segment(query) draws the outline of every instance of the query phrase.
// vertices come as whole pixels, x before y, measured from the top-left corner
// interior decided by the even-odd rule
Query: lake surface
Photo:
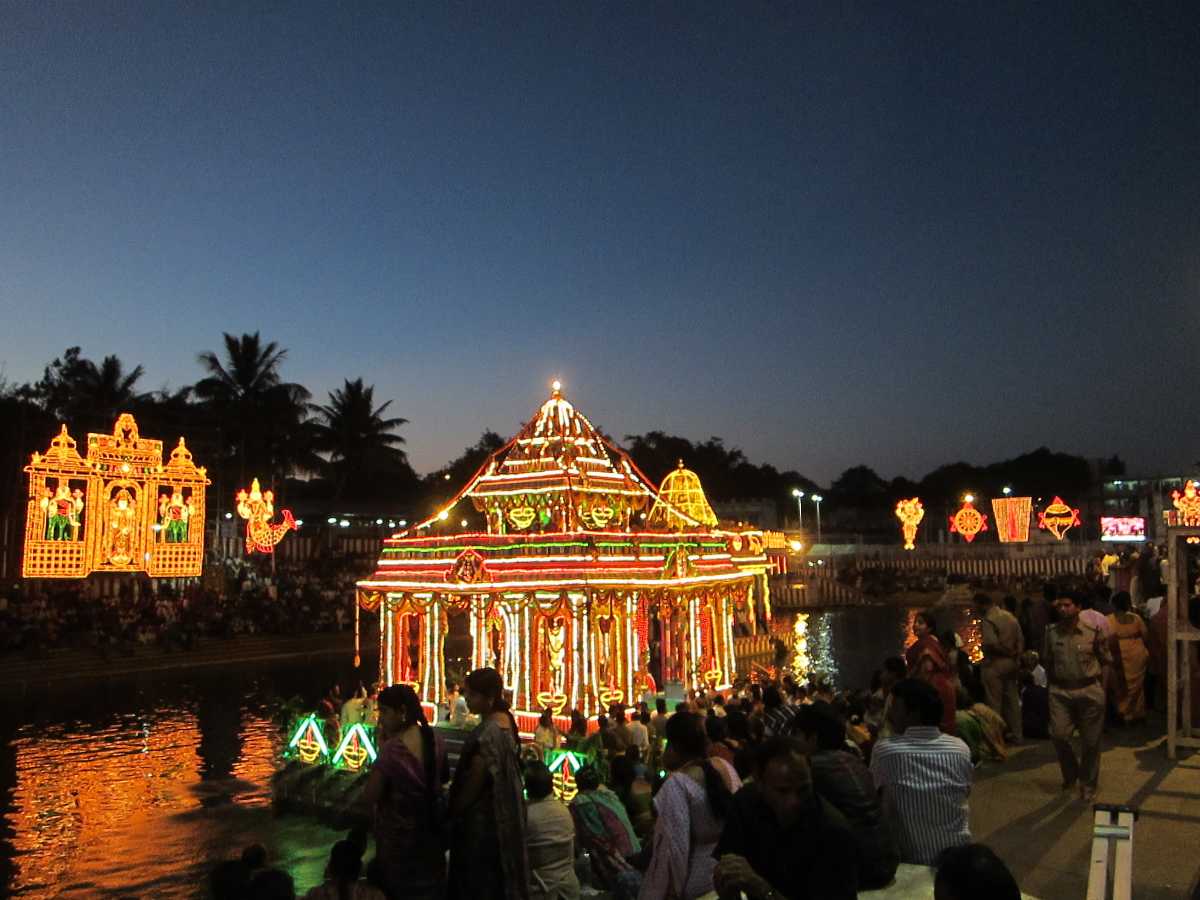
[[[272,813],[269,784],[283,737],[277,719],[292,697],[311,708],[336,679],[348,685],[353,674],[348,661],[329,656],[320,662],[146,674],[102,684],[83,682],[18,701],[0,699],[0,896],[89,898],[132,897],[178,898],[203,896],[205,878],[216,861],[235,855],[249,843],[263,842],[273,863],[291,871],[299,894],[320,882],[330,846],[343,835],[304,817]],[[814,612],[809,615],[810,653],[815,670],[839,687],[865,686],[883,658],[901,652],[915,608],[875,607]],[[978,641],[968,612],[956,611],[964,639]]]

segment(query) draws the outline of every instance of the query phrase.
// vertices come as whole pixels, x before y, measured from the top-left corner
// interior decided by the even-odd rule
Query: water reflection
[[[913,641],[912,624],[921,607],[879,606],[864,608],[841,608],[810,613],[808,620],[808,652],[813,676],[839,689],[868,688],[873,673],[886,657],[902,655],[903,651]],[[980,657],[980,637],[978,620],[969,606],[955,606],[943,611],[962,641],[962,649],[976,662]]]
[[[339,674],[333,664],[315,678],[311,667],[265,673],[250,671],[213,678],[188,678],[64,691],[0,707],[0,829],[0,896],[42,897],[154,896],[195,897],[213,863],[256,841],[265,844],[274,863],[289,869],[302,892],[320,881],[330,845],[341,835],[300,817],[275,817],[270,808],[269,782],[282,738],[273,719],[285,695],[310,693]]]

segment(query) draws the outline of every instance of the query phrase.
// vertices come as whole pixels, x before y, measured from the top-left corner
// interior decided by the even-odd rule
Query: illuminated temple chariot
[[[448,504],[429,520],[385,541],[376,573],[358,584],[358,605],[380,615],[380,671],[383,682],[413,684],[426,704],[441,702],[446,686],[444,643],[454,617],[465,616],[471,639],[471,666],[496,666],[510,689],[523,728],[532,727],[530,716],[550,707],[558,716],[574,708],[593,716],[615,702],[631,704],[646,692],[674,683],[680,688],[726,689],[735,678],[734,625],[742,622],[750,632],[769,615],[765,556],[759,531],[720,529],[695,475],[679,466],[657,490],[624,452],[606,439],[564,398],[557,382],[551,396],[517,435],[496,451]],[[447,534],[462,518],[469,503],[487,529]]]
[[[29,476],[22,574],[28,578],[83,578],[94,572],[144,572],[153,577],[193,577],[201,574],[204,552],[205,487],[210,483],[203,467],[197,467],[182,437],[164,465],[162,441],[140,437],[135,419],[126,412],[117,418],[112,434],[88,433],[86,457],[80,455],[64,424],[44,455],[35,452],[25,471]]]

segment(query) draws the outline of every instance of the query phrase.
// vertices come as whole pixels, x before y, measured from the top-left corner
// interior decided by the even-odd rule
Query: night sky
[[[1092,457],[1120,453],[1138,473],[1178,473],[1200,458],[1196,391],[1200,378],[1200,6],[1194,3],[867,4],[782,3],[256,4],[0,2],[0,370],[9,382],[31,380],[68,345],[146,365],[145,390],[197,380],[197,352],[221,347],[221,332],[260,331],[291,351],[283,372],[318,395],[360,374],[405,418],[409,456],[419,472],[436,467],[491,428],[508,435],[537,408],[554,376],[595,423],[617,437],[656,428],[698,439],[719,434],[755,459],[826,481],[854,463],[916,477],[944,461],[990,462],[1043,445]]]

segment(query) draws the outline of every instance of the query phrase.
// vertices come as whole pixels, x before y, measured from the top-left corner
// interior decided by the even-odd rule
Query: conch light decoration
[[[900,520],[904,541],[904,550],[914,550],[917,529],[924,516],[923,504],[919,498],[902,499],[898,502],[895,511],[896,516]]]
[[[949,519],[949,532],[960,534],[966,542],[971,543],[980,532],[987,531],[987,515],[980,512],[973,506],[973,500],[964,500],[963,506]]]
[[[1006,497],[991,499],[994,521],[999,539],[1003,543],[1022,543],[1029,541],[1030,519],[1032,504],[1032,497]]]
[[[1072,508],[1062,500],[1060,496],[1055,496],[1051,504],[1039,513],[1038,527],[1049,531],[1059,540],[1063,540],[1069,528],[1080,525],[1079,510]]]
[[[275,546],[282,540],[289,530],[297,530],[298,527],[290,510],[284,509],[280,512],[284,521],[277,523],[270,522],[274,515],[274,495],[272,491],[261,492],[259,481],[254,478],[249,491],[241,490],[236,494],[236,506],[239,516],[247,521],[245,543],[247,553],[260,552],[266,554],[274,553]]]
[[[1163,514],[1169,525],[1192,527],[1200,526],[1200,490],[1195,482],[1190,479],[1186,482],[1182,492],[1177,490],[1172,492],[1174,511],[1167,511]]]
[[[88,433],[86,457],[79,455],[76,442],[63,424],[45,454],[34,453],[25,471],[29,476],[22,574],[28,578],[83,578],[94,572],[145,572],[152,577],[193,577],[201,574],[204,552],[205,487],[210,483],[204,468],[196,466],[182,436],[164,466],[161,441],[140,437],[134,416],[123,412],[116,421],[112,434]]]

